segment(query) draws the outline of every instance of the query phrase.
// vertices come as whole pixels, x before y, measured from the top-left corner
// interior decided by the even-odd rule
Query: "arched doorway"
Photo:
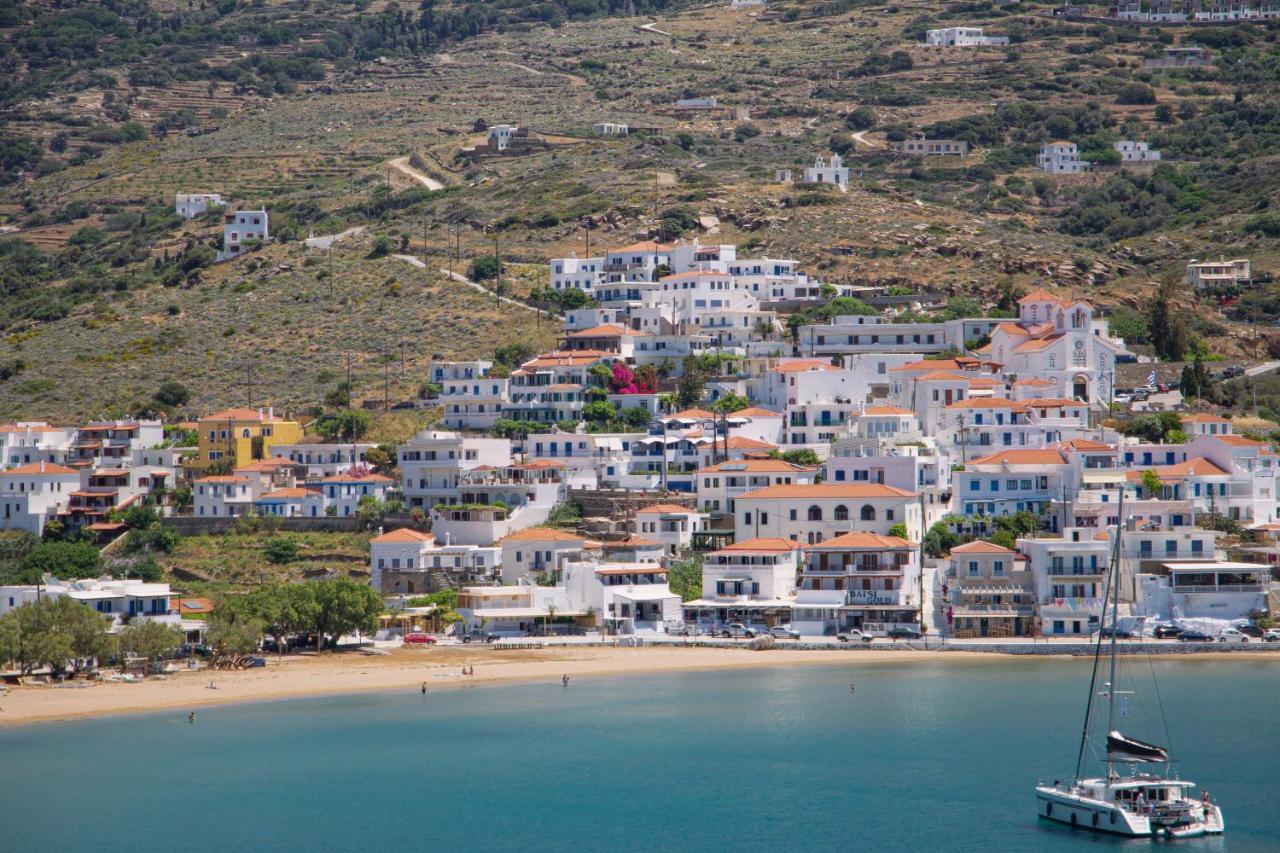
[[[1072,393],[1074,398],[1085,400],[1089,400],[1088,391],[1088,379],[1082,376],[1078,376],[1073,380]]]

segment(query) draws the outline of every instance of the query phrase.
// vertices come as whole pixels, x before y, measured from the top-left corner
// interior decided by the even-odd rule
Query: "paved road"
[[[865,134],[869,131],[859,131],[851,134],[852,137],[856,142],[871,148],[878,148],[877,144],[870,141],[865,138]]]
[[[327,249],[334,243],[344,238],[362,233],[365,229],[364,226],[357,226],[336,234],[308,238],[304,240],[304,245],[308,248],[312,248]]]
[[[439,273],[471,288],[491,298],[497,296],[494,292],[456,272],[450,273],[448,269],[438,269]],[[521,309],[541,314],[549,319],[556,319],[555,315],[522,302],[505,296],[495,297],[502,303],[508,304]],[[413,256],[401,254],[397,254],[393,256],[417,268],[426,269],[427,265],[421,260]]]
[[[1244,375],[1250,377],[1257,376],[1277,370],[1280,366],[1280,361],[1269,361],[1250,368],[1246,369]]]
[[[404,156],[387,161],[387,165],[397,170],[425,186],[429,190],[435,191],[443,189],[444,185],[409,164],[409,156]]]

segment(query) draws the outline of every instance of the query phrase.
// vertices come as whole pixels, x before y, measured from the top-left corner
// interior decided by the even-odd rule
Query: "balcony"
[[[1178,594],[1229,593],[1265,593],[1269,591],[1271,585],[1260,583],[1256,584],[1223,584],[1215,586],[1211,585],[1179,585],[1172,587],[1172,592]]]
[[[953,613],[954,617],[975,616],[1006,615],[1013,616],[1033,616],[1035,609],[1033,605],[1021,604],[967,604],[954,607]]]

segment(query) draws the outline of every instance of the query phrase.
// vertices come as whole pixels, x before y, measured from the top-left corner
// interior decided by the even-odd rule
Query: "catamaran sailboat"
[[[1117,689],[1117,636],[1121,526],[1117,525],[1110,564],[1104,588],[1103,619],[1105,623],[1107,605],[1111,606],[1111,628],[1109,640],[1109,680],[1098,690],[1098,676],[1103,656],[1105,630],[1099,632],[1081,742],[1074,776],[1068,781],[1043,782],[1035,787],[1039,817],[1082,829],[1134,837],[1188,838],[1224,832],[1223,812],[1204,790],[1197,796],[1194,782],[1178,779],[1167,748],[1123,735],[1116,727],[1117,712],[1126,713],[1125,693]],[[1095,746],[1089,735],[1096,697],[1106,700],[1107,712],[1104,775],[1087,779],[1082,773],[1086,752]],[[1161,772],[1139,772],[1138,767],[1153,767]],[[1123,493],[1119,503],[1119,518],[1123,519]]]

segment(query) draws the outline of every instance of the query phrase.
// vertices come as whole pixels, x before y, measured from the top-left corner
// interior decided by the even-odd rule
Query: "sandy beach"
[[[367,655],[354,652],[270,656],[266,667],[230,672],[200,670],[150,678],[141,683],[106,682],[64,687],[39,686],[11,688],[0,697],[0,728],[104,715],[171,710],[184,712],[214,705],[347,693],[418,690],[425,681],[428,692],[508,682],[543,680],[557,681],[566,673],[573,678],[700,670],[815,665],[905,664],[944,660],[950,665],[998,664],[1020,656],[929,651],[860,649],[856,651],[806,650],[751,651],[744,648],[670,647],[604,647],[600,646],[506,649],[478,645],[398,649],[386,655]],[[1261,652],[1248,655],[1247,660],[1280,661],[1280,653]],[[1221,659],[1221,655],[1176,655],[1177,659],[1206,658]],[[1047,663],[1069,659],[1061,655],[1034,658]],[[466,678],[460,674],[463,665],[474,666],[475,674]]]
[[[214,705],[368,691],[418,690],[425,681],[429,692],[516,681],[559,680],[564,673],[574,678],[694,670],[823,664],[895,663],[933,659],[995,660],[1004,656],[864,649],[852,653],[794,650],[755,652],[744,649],[681,647],[561,647],[513,650],[479,646],[396,649],[386,656],[352,653],[267,656],[267,667],[238,671],[196,671],[149,678],[140,683],[101,682],[82,687],[18,686],[0,696],[0,727],[105,715],[172,709],[186,711]],[[460,675],[463,665],[474,666],[474,676]]]

